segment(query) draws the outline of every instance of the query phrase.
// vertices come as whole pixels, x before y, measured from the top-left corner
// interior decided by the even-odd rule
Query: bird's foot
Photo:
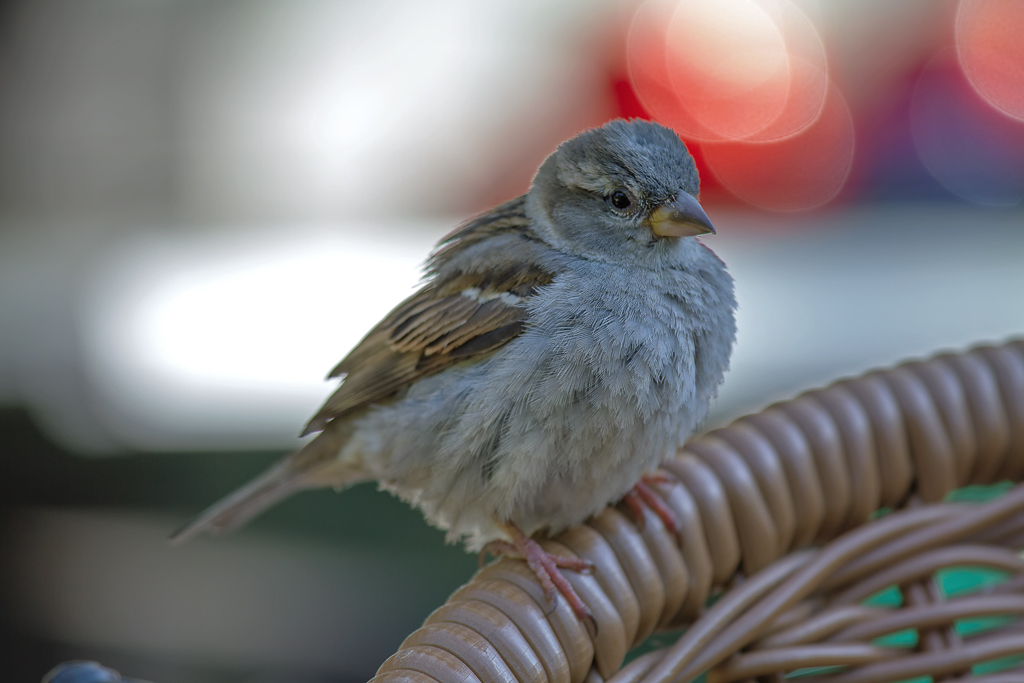
[[[652,510],[661,520],[667,529],[674,535],[678,537],[681,525],[675,513],[651,487],[652,484],[672,483],[676,481],[668,474],[660,471],[655,473],[645,475],[623,499],[631,511],[638,528],[642,530],[644,526],[644,505]]]
[[[494,541],[486,545],[481,554],[481,559],[486,552],[495,555],[505,555],[525,560],[527,564],[536,575],[547,599],[553,608],[557,602],[559,594],[564,597],[575,614],[582,622],[591,624],[596,631],[597,624],[592,612],[582,601],[560,570],[567,569],[584,573],[592,573],[594,564],[585,559],[565,557],[546,552],[537,542],[527,536],[517,527],[509,522],[501,525],[512,541]]]

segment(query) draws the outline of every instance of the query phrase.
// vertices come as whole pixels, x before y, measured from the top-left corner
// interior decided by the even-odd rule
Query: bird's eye
[[[630,195],[625,191],[620,189],[615,191],[610,195],[609,200],[613,207],[619,210],[623,210],[627,209],[631,206],[632,202]]]

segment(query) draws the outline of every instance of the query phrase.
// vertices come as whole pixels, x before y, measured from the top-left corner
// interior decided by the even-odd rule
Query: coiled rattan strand
[[[949,636],[952,619],[988,614],[1022,614],[1024,581],[1013,580],[985,596],[936,603],[928,597],[930,576],[937,568],[968,562],[1024,572],[1019,556],[1005,548],[1024,539],[1024,491],[982,506],[926,505],[868,522],[878,508],[940,502],[952,488],[1024,477],[1024,340],[986,346],[870,373],[810,392],[693,439],[663,468],[678,481],[655,486],[682,523],[678,543],[654,514],[646,514],[642,531],[627,514],[612,509],[542,545],[551,552],[584,557],[595,563],[593,575],[564,572],[596,617],[597,633],[589,635],[562,600],[552,608],[524,563],[504,558],[486,567],[454,595],[382,665],[374,681],[506,681],[567,683],[614,678],[616,682],[682,680],[710,666],[714,683],[776,674],[817,663],[842,663],[852,668],[828,680],[871,683],[930,674],[940,677],[968,673],[973,662],[1024,650],[1024,634],[1009,628],[962,640]],[[619,672],[625,653],[655,629],[692,623],[700,614],[706,629],[692,628],[682,640],[701,638],[697,651],[686,650],[686,642],[646,655]],[[916,603],[900,613],[852,604],[893,581],[906,584]],[[930,646],[907,652],[868,645],[864,639],[910,627],[928,630]],[[1018,671],[959,679],[998,683],[1024,680]],[[824,543],[855,527],[838,545],[784,556],[811,543]],[[730,589],[707,613],[702,608],[716,590]]]

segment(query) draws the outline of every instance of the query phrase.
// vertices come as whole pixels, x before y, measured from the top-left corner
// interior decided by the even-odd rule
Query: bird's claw
[[[645,475],[623,499],[623,501],[631,511],[638,529],[644,530],[644,507],[651,509],[661,520],[666,528],[678,539],[678,534],[681,529],[681,525],[675,513],[651,487],[651,484],[664,483],[671,483],[675,480],[667,473],[657,472],[652,474]]]
[[[504,555],[518,558],[524,560],[537,577],[550,607],[549,615],[556,609],[559,594],[564,597],[578,619],[591,627],[592,633],[597,634],[597,622],[589,608],[583,603],[568,580],[563,575],[560,570],[565,569],[587,574],[593,573],[594,567],[593,563],[583,558],[571,558],[549,553],[515,526],[506,523],[503,527],[512,538],[511,542],[500,540],[487,544],[481,552],[481,558],[487,553]]]

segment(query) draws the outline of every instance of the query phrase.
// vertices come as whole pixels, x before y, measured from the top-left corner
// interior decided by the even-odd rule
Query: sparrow
[[[302,432],[318,435],[251,482],[205,511],[171,537],[180,541],[202,531],[234,528],[283,498],[303,489],[328,486],[340,489],[368,479],[420,509],[428,521],[475,553],[485,549],[526,558],[551,601],[563,594],[581,619],[592,618],[559,569],[587,570],[587,562],[546,553],[533,538],[579,524],[615,500],[658,505],[645,482],[705,418],[728,366],[736,332],[734,284],[723,262],[696,237],[716,232],[699,202],[698,170],[682,140],[668,128],[643,120],[615,120],[565,141],[541,165],[528,192],[464,223],[440,242],[426,263],[424,285],[377,324],[328,375],[343,380]],[[654,507],[670,521],[671,512]]]

